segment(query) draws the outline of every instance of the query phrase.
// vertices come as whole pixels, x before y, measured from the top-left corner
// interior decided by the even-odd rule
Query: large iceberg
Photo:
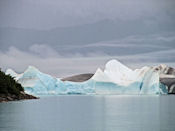
[[[10,69],[9,71],[9,68],[6,72],[6,74],[8,74],[15,78],[15,80],[16,80],[23,86],[26,93],[39,96],[42,95],[51,95],[68,94],[89,94],[94,93],[93,85],[92,85],[93,83],[89,81],[79,83],[75,82],[71,82],[67,81],[64,82],[57,78],[55,78],[47,74],[45,74],[39,71],[39,70],[32,66],[29,66],[25,72],[21,74],[14,73],[14,71]]]
[[[20,74],[15,73],[13,70],[9,69],[5,72],[15,78],[15,80],[22,84],[25,90],[25,92],[30,94],[39,96],[44,95],[49,95],[72,94],[130,94],[138,94],[136,95],[143,94],[147,95],[162,94],[167,94],[168,92],[167,86],[161,83],[159,79],[162,72],[155,67],[144,67],[140,69],[133,70],[120,63],[119,61],[115,60],[110,60],[106,65],[104,71],[100,70],[102,69],[97,69],[96,73],[88,80],[83,82],[62,81],[61,79],[53,77],[47,74],[45,74],[41,72],[33,66],[29,66],[27,70],[24,73]]]
[[[94,81],[95,92],[98,94],[166,94],[167,92],[166,87],[164,86],[160,86],[159,77],[159,73],[152,68],[150,67],[144,67],[140,69],[132,70],[125,66],[119,62],[115,60],[110,60],[106,65],[104,72],[100,69],[99,68],[91,79]]]

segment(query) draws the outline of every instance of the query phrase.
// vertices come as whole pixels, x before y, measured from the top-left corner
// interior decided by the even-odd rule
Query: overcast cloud
[[[35,50],[31,50],[31,52],[29,53],[20,50],[14,47],[10,47],[8,51],[4,52],[0,52],[0,56],[1,68],[5,70],[9,68],[11,68],[18,72],[18,73],[22,73],[30,65],[37,67],[39,70],[57,77],[63,77],[81,73],[93,73],[95,72],[97,68],[104,68],[105,64],[108,60],[115,59],[119,60],[120,61],[133,69],[142,67],[143,66],[150,66],[159,64],[163,63],[175,67],[175,61],[174,63],[175,57],[175,49],[169,49],[164,51],[160,51],[149,53],[145,53],[133,55],[117,56],[109,56],[106,54],[101,54],[98,52],[90,54],[88,54],[90,55],[85,57],[80,54],[76,57],[65,57],[57,54],[52,54],[53,49],[49,46],[49,50],[46,50],[47,54],[39,54],[41,55],[36,54]],[[45,45],[41,46],[36,47],[38,50],[42,50],[44,46]],[[49,57],[48,53],[52,55]]]
[[[47,29],[57,27],[77,25],[81,24],[90,23],[101,20],[105,19],[122,20],[128,21],[138,19],[144,19],[149,24],[156,24],[156,22],[174,22],[175,18],[175,9],[174,11],[175,4],[175,0],[115,0],[14,0],[0,0],[0,26],[22,27],[23,28]]]
[[[11,68],[18,72],[22,72],[30,65],[34,65],[42,71],[58,77],[62,77],[68,75],[90,72],[94,73],[97,68],[99,67],[103,68],[106,62],[114,57],[133,68],[137,68],[146,65],[150,65],[164,63],[175,67],[175,1],[173,0],[0,0],[0,67],[4,70]]]

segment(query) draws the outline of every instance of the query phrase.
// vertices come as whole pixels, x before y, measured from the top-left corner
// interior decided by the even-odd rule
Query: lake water
[[[175,131],[175,95],[163,96],[122,96],[118,95],[106,96],[95,96],[71,95],[69,96],[53,96],[43,97],[38,100],[30,100],[4,103],[0,103],[0,131]]]

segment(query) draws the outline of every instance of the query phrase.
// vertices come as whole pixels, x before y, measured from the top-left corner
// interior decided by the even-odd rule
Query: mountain
[[[80,82],[86,81],[90,79],[94,74],[89,73],[85,74],[81,74],[68,77],[60,79],[63,81],[67,81]]]

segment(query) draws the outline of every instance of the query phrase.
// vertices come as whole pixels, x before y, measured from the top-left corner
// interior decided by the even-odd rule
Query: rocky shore
[[[40,98],[24,93],[22,90],[19,95],[11,94],[7,93],[9,94],[2,94],[1,92],[0,97],[0,102],[16,101],[21,100],[34,99],[38,99]]]

